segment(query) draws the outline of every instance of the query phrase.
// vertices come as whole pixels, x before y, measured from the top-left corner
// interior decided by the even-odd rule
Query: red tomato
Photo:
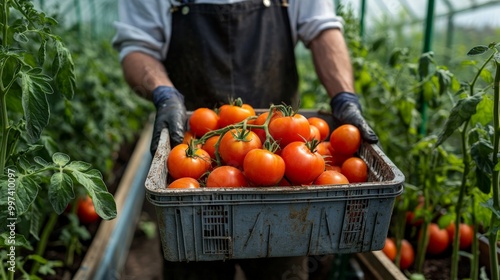
[[[247,187],[248,183],[243,173],[238,169],[234,167],[230,166],[220,166],[213,169],[210,173],[207,178],[206,185],[207,188],[217,188],[238,187]]]
[[[352,155],[357,152],[361,144],[361,135],[359,130],[356,126],[349,124],[345,124],[338,127],[331,133],[330,138],[330,142],[333,149],[337,152],[346,155]]]
[[[285,163],[283,159],[278,155],[274,154],[274,153],[264,149],[253,149],[247,153],[244,159],[243,166],[243,170],[245,175],[248,179],[250,181],[257,186],[274,186],[278,184],[282,179],[284,175],[285,171]]]
[[[392,261],[394,261],[397,253],[397,250],[396,245],[393,239],[389,238],[386,238],[386,241],[382,250],[383,253]]]
[[[329,145],[326,145],[329,149],[331,157],[330,158],[331,164],[341,166],[344,161],[349,158],[353,156],[354,155],[347,155],[339,153],[332,148],[330,141],[329,143],[328,141]]]
[[[188,130],[184,132],[184,136],[183,141],[182,143],[187,144],[189,144],[191,140],[195,139],[195,137],[193,133],[194,132],[192,132]]]
[[[341,173],[341,167],[339,166],[326,164],[325,166],[325,170],[329,170],[336,171],[340,173]]]
[[[195,179],[188,177],[184,177],[175,180],[167,186],[167,188],[172,189],[192,189],[199,188],[200,186],[199,182]]]
[[[319,130],[320,134],[320,139],[321,141],[325,141],[329,135],[330,133],[330,128],[328,124],[324,119],[317,117],[309,117],[308,120],[309,124],[316,127]]]
[[[367,165],[363,159],[356,157],[351,157],[346,160],[345,160],[341,166],[341,173],[344,174],[351,183],[365,182],[367,181],[368,171]]]
[[[299,141],[303,142],[309,139],[310,133],[310,126],[308,120],[302,114],[296,114],[292,116],[287,116],[277,117],[272,120],[269,124],[269,132],[274,140],[278,142],[281,148],[283,148],[290,143],[295,141]]]
[[[243,162],[245,157],[248,152],[254,149],[258,149],[262,148],[262,143],[260,139],[253,131],[247,130],[243,131],[242,129],[232,129],[223,135],[219,147],[219,153],[223,161],[228,165],[233,166],[239,168],[243,166]]]
[[[319,153],[312,151],[308,143],[297,141],[289,144],[281,151],[281,156],[285,162],[285,175],[292,184],[311,184],[325,169],[325,162],[323,158]]]
[[[189,119],[189,130],[197,137],[201,137],[206,133],[210,131],[218,129],[219,125],[219,117],[215,111],[211,109],[207,108],[199,108],[193,111]]]
[[[409,268],[414,263],[415,253],[413,247],[409,241],[405,239],[404,239],[402,240],[401,241],[401,246],[400,261],[399,266],[401,270],[404,270]]]
[[[318,128],[312,125],[310,125],[310,135],[308,140],[310,141],[314,139],[315,139],[319,142],[321,140],[321,136],[320,132]]]
[[[167,168],[169,173],[173,179],[178,179],[184,177],[190,177],[195,179],[199,179],[204,173],[208,171],[211,165],[210,155],[204,150],[200,148],[194,148],[186,144],[180,144],[172,148],[167,159]]]
[[[92,199],[88,195],[84,197],[79,199],[78,198],[77,207],[77,215],[81,223],[86,224],[90,224],[95,222],[99,220],[99,218],[100,218],[95,209]]]
[[[215,145],[219,139],[220,137],[219,135],[215,135],[213,136],[208,138],[202,146],[201,148],[207,152],[210,156],[212,159],[216,159],[216,154],[215,156],[216,150],[216,149]]]
[[[255,116],[255,112],[252,106],[245,104],[240,105],[242,106],[226,104],[219,107],[219,126],[220,128],[228,126],[228,125],[237,123],[242,121],[251,116]]]
[[[313,184],[316,185],[329,185],[344,184],[348,184],[349,182],[347,178],[342,174],[339,172],[331,170],[325,170],[327,171],[323,171],[314,181]]]
[[[256,125],[263,125],[267,119],[269,115],[269,111],[268,111],[261,114],[254,120],[248,123],[250,123]],[[251,130],[255,132],[259,137],[262,143],[264,143],[266,139],[266,134],[264,129],[258,128],[252,128]],[[278,117],[278,116],[282,116],[282,113],[279,111],[274,111],[272,117],[271,115],[271,119]]]
[[[471,245],[474,237],[474,232],[473,227],[469,225],[464,223],[460,223],[459,228],[459,248],[462,250],[468,249]],[[447,227],[446,228],[449,237],[450,243],[454,241],[455,227],[455,223],[453,222]]]
[[[448,247],[450,243],[450,241],[447,230],[445,229],[441,229],[438,224],[434,223],[430,223],[428,227],[428,229],[427,233],[429,237],[429,240],[427,248],[427,253],[433,255],[437,255],[444,252]]]

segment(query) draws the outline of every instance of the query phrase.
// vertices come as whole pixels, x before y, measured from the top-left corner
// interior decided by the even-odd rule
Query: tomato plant
[[[262,147],[262,143],[260,139],[254,132],[250,130],[246,130],[240,128],[236,129],[233,129],[223,135],[220,141],[219,150],[220,155],[224,163],[228,165],[234,166],[239,168],[243,166],[243,162],[245,157],[248,152],[254,149],[258,149]]]
[[[195,179],[190,177],[181,177],[183,178],[179,178],[170,183],[168,186],[169,189],[193,189],[200,188],[200,184],[199,184],[198,180]]]
[[[190,144],[180,144],[176,146],[171,150],[169,155],[167,159],[167,166],[169,174],[171,175],[173,179],[178,179],[184,177],[190,177],[195,179],[199,179],[204,173],[208,171],[211,166],[211,162],[210,155],[204,150],[200,148],[194,147],[193,142]]]
[[[358,157],[350,157],[343,162],[341,166],[341,170],[342,174],[344,174],[351,183],[357,183],[366,182],[367,180],[368,174],[368,170],[366,162],[362,159]]]
[[[361,144],[361,135],[358,128],[355,125],[345,124],[340,126],[333,130],[330,136],[330,143],[333,149],[338,153],[345,155],[351,155],[355,154],[358,150]]]
[[[189,119],[189,130],[193,133],[195,137],[201,137],[206,133],[210,131],[215,130],[219,127],[219,117],[215,111],[211,109],[207,108],[199,108],[194,110],[191,115]]]
[[[0,68],[1,72],[0,85],[0,190],[3,194],[0,202],[3,206],[10,205],[12,211],[0,211],[0,246],[1,252],[15,244],[16,260],[7,267],[2,265],[0,274],[11,279],[18,276],[23,278],[38,279],[48,274],[54,274],[53,267],[62,266],[61,262],[46,256],[47,244],[58,223],[59,217],[65,210],[68,204],[81,194],[90,195],[95,203],[95,210],[99,216],[107,220],[116,218],[116,205],[113,197],[108,191],[100,171],[87,162],[72,159],[67,154],[58,152],[57,142],[45,130],[51,117],[51,108],[55,103],[66,105],[65,109],[71,111],[76,84],[75,70],[72,55],[60,36],[55,35],[51,29],[58,24],[53,18],[35,9],[32,1],[4,1],[0,4],[1,36]],[[77,219],[70,219],[70,223],[63,227],[81,230],[71,235],[71,240],[83,238],[83,230],[79,227]],[[17,220],[15,235],[8,231],[7,220]],[[69,257],[74,253],[71,248],[76,242],[71,241],[66,252]],[[68,123],[58,123],[58,129],[62,130]],[[71,265],[71,258],[68,259],[67,265]],[[14,208],[9,202],[15,201]],[[11,190],[15,181],[15,191]],[[76,216],[68,214],[68,218]],[[29,269],[24,266],[29,263]]]
[[[248,182],[244,174],[238,168],[231,166],[219,166],[212,170],[208,176],[206,182],[206,188],[219,188],[246,187],[248,186]]]
[[[325,169],[325,162],[322,156],[315,151],[316,142],[305,142],[297,141],[288,144],[281,152],[281,156],[285,163],[285,177],[293,184],[311,184]]]
[[[344,184],[348,184],[349,182],[347,178],[340,172],[333,170],[325,170],[314,180],[313,184],[316,185],[329,185]]]
[[[245,175],[254,185],[259,186],[270,186],[277,185],[282,179],[284,175],[285,171],[285,163],[283,159],[278,155],[268,150],[264,149],[253,149],[247,153],[244,159],[243,166],[243,170]]]

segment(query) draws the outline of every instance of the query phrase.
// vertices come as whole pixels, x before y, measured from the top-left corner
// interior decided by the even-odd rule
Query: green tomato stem
[[[43,256],[50,236],[58,219],[58,215],[54,212],[52,212],[47,223],[44,228],[39,242],[35,253],[40,256]],[[37,262],[35,262],[32,268],[30,273],[33,277],[34,274],[35,276],[38,271],[40,264]]]
[[[500,139],[500,98],[500,62],[496,59],[496,71],[494,83],[494,105],[493,114],[494,118],[493,122],[494,128],[493,161],[493,166],[497,166],[499,161]],[[490,228],[491,230],[489,237],[488,236],[489,243],[491,274],[492,279],[499,279],[498,259],[496,249],[498,228],[494,226],[498,221],[498,216],[492,212]],[[500,181],[499,183],[500,171],[495,167],[493,171],[492,193],[493,205],[494,209],[500,209]]]

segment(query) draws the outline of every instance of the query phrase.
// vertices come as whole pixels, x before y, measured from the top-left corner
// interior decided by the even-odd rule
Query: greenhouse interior
[[[73,279],[261,279],[359,280],[384,279],[500,279],[500,1],[490,0],[185,0],[155,1],[113,0],[3,0],[0,4],[0,170],[0,203],[2,207],[0,233],[0,279]]]

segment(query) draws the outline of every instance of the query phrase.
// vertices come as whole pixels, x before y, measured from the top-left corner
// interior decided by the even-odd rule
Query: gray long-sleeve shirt
[[[113,39],[113,45],[120,53],[120,61],[129,53],[136,51],[146,53],[160,60],[164,60],[166,57],[171,34],[171,20],[172,16],[170,10],[173,5],[178,5],[178,1],[168,0],[120,0],[119,5],[119,20],[115,22],[116,34]],[[343,22],[341,17],[335,15],[332,0],[289,0],[288,12],[289,16],[292,35],[294,43],[301,41],[307,46],[321,31],[332,28],[343,29]],[[229,4],[246,0],[200,0],[196,3]]]

